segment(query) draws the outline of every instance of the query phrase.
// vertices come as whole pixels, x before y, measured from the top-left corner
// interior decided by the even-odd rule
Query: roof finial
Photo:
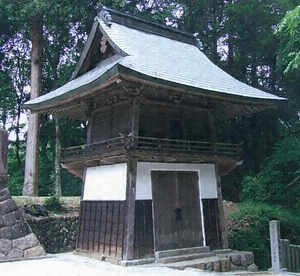
[[[107,10],[105,6],[101,5],[102,7],[102,8],[98,15],[99,15],[99,16],[104,22],[107,26],[111,26],[112,22],[112,18],[110,14]]]
[[[196,46],[197,46],[199,50],[203,51],[204,49],[202,41],[198,38],[198,33],[194,33],[193,36],[195,37],[196,41]]]

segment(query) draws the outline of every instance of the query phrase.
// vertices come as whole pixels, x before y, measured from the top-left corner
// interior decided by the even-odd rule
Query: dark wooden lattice
[[[152,200],[139,200],[141,201],[136,201],[135,206],[135,221],[134,252],[134,258],[138,258],[153,257],[154,255],[154,249],[153,228],[152,205]]]
[[[80,220],[78,232],[77,245],[78,250],[93,252],[115,257],[122,258],[123,249],[124,227],[124,220],[125,216],[124,209],[125,205],[123,201],[81,201],[81,207]]]
[[[220,248],[222,243],[221,240],[218,209],[218,199],[202,199],[204,218],[205,231],[206,241],[206,245],[211,247],[213,249],[218,249]]]

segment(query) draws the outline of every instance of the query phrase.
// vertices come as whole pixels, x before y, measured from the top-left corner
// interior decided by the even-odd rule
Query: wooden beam
[[[137,162],[135,158],[129,157],[127,164],[127,187],[126,192],[125,215],[125,222],[124,233],[123,256],[123,260],[132,260],[134,257],[134,231],[135,209],[135,204],[136,188],[137,166]]]
[[[7,159],[8,149],[8,133],[5,131],[0,129],[0,190],[6,188],[7,188],[8,172],[8,168],[7,163],[8,163]]]

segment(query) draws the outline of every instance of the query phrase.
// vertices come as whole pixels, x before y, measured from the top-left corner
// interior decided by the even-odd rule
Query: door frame
[[[199,181],[199,174],[197,171],[185,170],[151,170],[152,196],[153,223],[154,233],[154,244],[156,250],[172,250],[182,248],[204,246],[204,237],[203,232],[204,230],[202,221],[201,204]],[[180,217],[184,218],[183,223],[177,230],[175,219],[176,208],[182,208],[183,206],[188,207],[183,209],[182,216],[180,211]],[[198,195],[188,200],[187,193],[191,187],[193,193]],[[169,193],[170,197],[163,199],[162,193]],[[193,212],[186,208],[192,208],[198,206],[198,208]],[[183,185],[188,178],[190,180],[187,186]],[[157,232],[160,228],[162,231],[160,234]],[[184,179],[184,175],[189,177]],[[164,177],[161,182],[160,177]],[[160,210],[165,210],[165,212],[161,212]],[[181,233],[181,229],[183,235],[181,238]],[[167,240],[163,239],[168,236]],[[162,189],[159,185],[163,185]],[[184,173],[182,172],[191,174],[181,174]],[[193,206],[188,206],[192,203]]]
[[[151,170],[152,171],[194,171],[198,172],[199,186],[200,208],[201,220],[203,243],[203,246],[206,246],[206,238],[204,220],[204,215],[203,204],[202,199],[209,199],[218,198],[217,189],[217,182],[216,178],[217,174],[215,170],[216,169],[215,164],[203,163],[196,164],[186,163],[172,163],[150,162],[137,162],[137,175],[136,196],[136,200],[153,200],[152,195]],[[154,224],[153,226],[153,232],[154,230]]]

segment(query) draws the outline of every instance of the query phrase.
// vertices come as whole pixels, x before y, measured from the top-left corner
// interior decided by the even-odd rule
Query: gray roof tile
[[[130,69],[149,76],[196,88],[238,96],[249,97],[253,98],[278,100],[282,98],[252,87],[234,78],[214,64],[196,46],[167,38],[124,26],[113,22],[110,28],[99,18],[100,27],[106,34],[117,46],[128,54],[119,64]]]
[[[61,100],[65,101],[69,98],[80,97],[81,93],[84,93],[86,87],[96,85],[107,80],[106,73],[114,68],[119,70],[118,64],[132,72],[159,80],[171,82],[175,85],[183,85],[201,93],[205,90],[218,94],[223,97],[227,95],[255,99],[278,100],[285,99],[252,87],[234,78],[211,62],[197,46],[172,39],[130,27],[114,22],[109,27],[99,18],[98,18],[100,30],[119,54],[102,62],[94,69],[78,77],[59,88],[49,93],[25,103],[24,107],[33,109],[40,108],[45,104],[49,105],[58,104]]]

